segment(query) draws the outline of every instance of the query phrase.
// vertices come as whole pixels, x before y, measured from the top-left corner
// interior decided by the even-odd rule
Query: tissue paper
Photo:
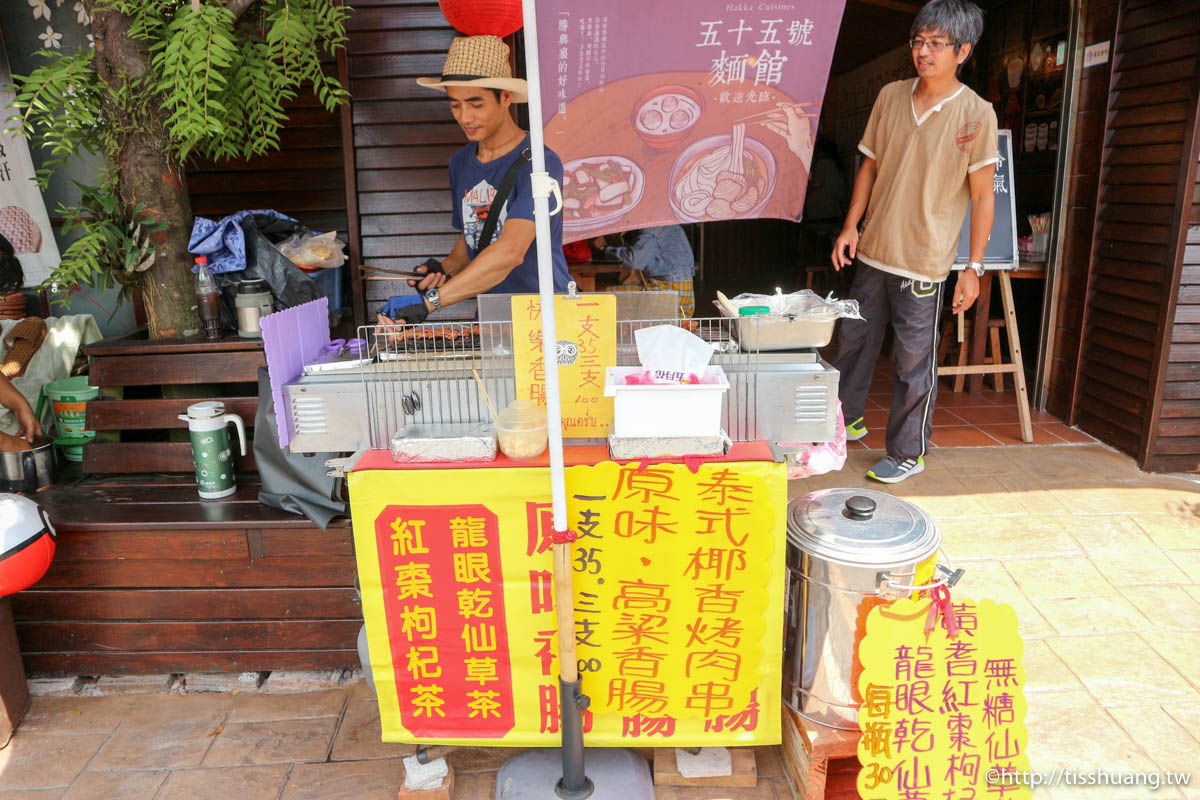
[[[713,345],[679,326],[671,325],[661,325],[636,330],[634,334],[639,360],[644,370],[626,377],[626,384],[692,384],[705,382],[702,377],[714,351]]]

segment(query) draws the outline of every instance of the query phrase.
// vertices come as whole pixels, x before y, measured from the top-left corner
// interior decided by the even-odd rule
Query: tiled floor
[[[1033,770],[1191,772],[1195,781],[1187,790],[1091,787],[1040,789],[1035,800],[1200,799],[1200,485],[1194,480],[1140,474],[1130,459],[1095,443],[1048,447],[944,447],[930,456],[926,472],[884,490],[918,504],[938,520],[946,552],[967,571],[955,594],[1009,603],[1017,613],[1024,642],[1029,753]],[[393,800],[402,780],[400,758],[413,748],[381,743],[375,702],[361,682],[346,687],[294,695],[248,693],[39,698],[11,743],[0,751],[0,800],[110,798],[273,800]],[[790,790],[781,774],[777,748],[763,747],[756,752],[760,780],[755,789],[659,789],[658,800],[791,800]],[[492,800],[497,769],[509,750],[465,748],[448,756],[455,771],[455,799]],[[863,472],[880,454],[857,449],[842,472],[791,483],[793,496],[822,488],[867,486]]]
[[[1011,377],[1005,376],[1003,393],[993,390],[990,376],[985,381],[985,390],[978,392],[953,392],[951,379],[941,378],[935,404],[932,441],[933,447],[965,447],[1025,444],[1021,438],[1016,395]],[[894,371],[890,362],[881,358],[868,394],[867,409],[864,416],[869,433],[866,437],[848,445],[850,449],[883,449],[885,432],[891,400],[891,382]],[[1033,444],[1088,443],[1096,440],[1084,432],[1069,427],[1056,417],[1045,412],[1032,410]]]

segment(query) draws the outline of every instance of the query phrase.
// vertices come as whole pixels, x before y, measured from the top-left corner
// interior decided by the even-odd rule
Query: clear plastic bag
[[[342,243],[336,237],[336,231],[318,235],[311,233],[295,234],[277,245],[277,249],[295,265],[305,267],[328,268],[341,266],[346,260]]]
[[[817,316],[832,315],[836,318],[862,319],[857,301],[848,299],[840,300],[834,298],[831,292],[825,299],[810,290],[805,289],[785,295],[779,290],[773,295],[746,293],[740,294],[729,300],[735,311],[748,306],[764,306],[768,308],[771,315],[788,316]]]

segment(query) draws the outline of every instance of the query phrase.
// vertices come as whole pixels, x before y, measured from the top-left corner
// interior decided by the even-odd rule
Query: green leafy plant
[[[106,163],[95,185],[83,186],[80,204],[59,210],[69,220],[63,230],[79,233],[46,283],[60,288],[145,285],[149,302],[173,298],[177,314],[194,318],[181,287],[190,279],[186,245],[191,210],[182,176],[184,161],[194,154],[213,159],[251,158],[278,149],[287,118],[285,104],[307,85],[329,112],[349,97],[321,60],[345,44],[348,9],[338,0],[99,0],[83,0],[91,16],[96,50],[38,53],[48,61],[26,76],[15,76],[13,114],[6,120],[9,131],[25,134],[47,156],[36,178],[44,189],[53,173],[80,153],[100,154]],[[135,160],[142,162],[143,175],[135,175]],[[166,318],[151,311],[151,324]],[[156,187],[144,175],[161,176]]]
[[[141,204],[127,205],[117,196],[97,187],[88,186],[75,182],[82,198],[77,205],[60,205],[57,213],[64,217],[63,234],[79,231],[81,235],[72,241],[62,255],[62,264],[56,273],[60,285],[71,287],[85,284],[104,291],[116,283],[122,286],[122,296],[126,298],[130,290],[143,286],[144,274],[154,265],[157,247],[152,235],[168,228],[166,224],[156,221]]]

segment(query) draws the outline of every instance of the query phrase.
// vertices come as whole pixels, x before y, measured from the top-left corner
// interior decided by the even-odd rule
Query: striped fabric
[[[680,316],[689,318],[693,317],[695,309],[695,301],[693,280],[689,279],[681,281],[664,281],[642,275],[646,286],[636,285],[619,285],[612,287],[612,291],[639,291],[643,290],[662,291],[675,291],[679,293]]]

